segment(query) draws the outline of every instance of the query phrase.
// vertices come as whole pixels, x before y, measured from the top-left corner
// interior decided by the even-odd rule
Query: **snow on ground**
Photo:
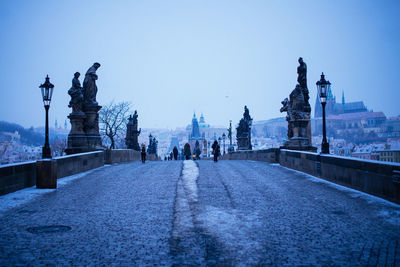
[[[379,213],[378,211],[378,216],[385,218],[389,223],[400,226],[400,205],[378,197],[373,195],[368,194],[357,190],[340,185],[306,173],[292,169],[283,166],[279,166],[281,167],[294,172],[302,175],[313,182],[318,183],[325,184],[331,187],[346,193],[353,198],[359,198],[364,200],[370,204],[376,204],[381,205],[383,209]],[[387,208],[389,208],[389,212]]]
[[[199,171],[197,166],[195,162],[191,160],[186,160],[183,162],[183,166],[181,179],[178,180],[177,187],[176,198],[174,212],[175,214],[174,225],[172,233],[173,237],[176,238],[180,237],[193,230],[194,229],[193,218],[194,215],[190,209],[190,205],[197,201],[198,193],[197,183],[197,179],[199,175]]]
[[[209,205],[205,207],[203,212],[199,214],[197,219],[200,223],[201,227],[205,230],[207,234],[212,236],[217,239],[220,243],[230,247],[236,253],[235,257],[239,260],[241,266],[258,265],[261,255],[253,252],[262,251],[263,245],[252,236],[253,229],[261,228],[261,224],[257,215],[255,214],[243,216],[235,209],[225,210]]]
[[[182,178],[183,184],[189,195],[190,201],[192,201],[197,202],[198,198],[197,177],[198,179],[199,174],[199,170],[195,162],[191,160],[185,160],[183,163]]]
[[[37,186],[33,186],[28,188],[22,189],[15,192],[0,196],[0,214],[4,213],[9,210],[20,206],[27,203],[40,196],[48,193],[53,192],[58,189],[39,189],[35,187]],[[83,177],[93,172],[93,171],[101,169],[111,165],[106,165],[101,167],[77,174],[65,177],[57,180],[57,188],[59,189],[75,180]]]

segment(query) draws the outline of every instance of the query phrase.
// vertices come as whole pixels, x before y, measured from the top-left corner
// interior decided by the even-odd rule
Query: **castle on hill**
[[[326,111],[326,116],[328,117],[331,115],[338,115],[347,113],[351,113],[368,112],[368,110],[363,101],[351,102],[347,103],[345,102],[344,91],[342,91],[342,103],[338,103],[337,104],[336,99],[329,86],[329,89],[327,93],[327,99],[325,111]],[[322,107],[320,101],[319,96],[317,95],[315,103],[314,114],[314,118],[321,118],[322,116]]]

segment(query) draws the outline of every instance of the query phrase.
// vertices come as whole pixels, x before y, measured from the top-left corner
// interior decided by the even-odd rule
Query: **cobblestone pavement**
[[[121,265],[125,266],[174,265],[218,265],[233,266],[282,265],[295,266],[299,265],[390,266],[400,266],[400,207],[377,198],[329,184],[307,175],[272,164],[248,161],[221,161],[171,162],[130,163],[114,165],[97,170],[54,191],[40,196],[28,203],[5,212],[0,218],[0,266],[31,265]]]

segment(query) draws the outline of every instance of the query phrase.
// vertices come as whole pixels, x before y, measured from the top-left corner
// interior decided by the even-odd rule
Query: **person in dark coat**
[[[214,162],[217,162],[218,161],[218,157],[220,154],[220,147],[217,141],[215,140],[212,146],[214,158]]]
[[[174,146],[173,150],[173,154],[174,160],[177,160],[178,158],[178,150],[176,146]]]
[[[145,144],[142,144],[141,153],[141,159],[142,163],[145,163],[146,159],[146,149]]]

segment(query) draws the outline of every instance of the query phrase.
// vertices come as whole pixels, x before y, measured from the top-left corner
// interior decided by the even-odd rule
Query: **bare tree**
[[[115,149],[119,139],[123,139],[124,134],[123,133],[126,128],[127,120],[128,120],[128,116],[131,112],[131,102],[123,102],[115,103],[112,101],[107,105],[103,106],[100,112],[100,126],[101,132],[107,140],[109,144],[109,149]]]
[[[62,156],[67,146],[67,143],[65,138],[62,138],[58,137],[52,142],[51,147],[52,155],[56,157],[58,156]]]

